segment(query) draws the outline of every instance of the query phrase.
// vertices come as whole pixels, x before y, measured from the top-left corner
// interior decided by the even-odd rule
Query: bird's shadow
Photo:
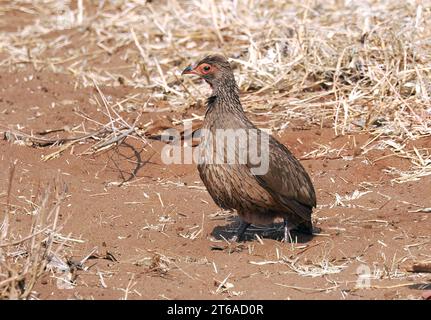
[[[256,235],[263,239],[270,239],[280,241],[284,238],[284,230],[283,223],[272,223],[272,224],[261,226],[250,225],[244,234],[243,238],[243,242],[246,242],[256,240]],[[221,226],[216,226],[210,234],[217,240],[231,239],[236,233],[240,223],[239,217],[232,217],[228,219],[229,224]],[[293,242],[300,243],[306,243],[312,240],[313,235],[307,234],[302,233],[295,230],[290,231]]]

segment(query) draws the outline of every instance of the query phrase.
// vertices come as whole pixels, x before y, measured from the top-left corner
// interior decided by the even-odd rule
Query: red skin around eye
[[[204,64],[199,67],[199,69],[200,73],[205,75],[206,74],[211,73],[215,71],[215,67],[212,66],[208,64]],[[206,67],[210,67],[210,69],[208,70],[203,69]]]

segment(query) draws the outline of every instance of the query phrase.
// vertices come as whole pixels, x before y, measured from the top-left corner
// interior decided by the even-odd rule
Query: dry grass
[[[40,147],[52,146],[60,148],[43,158],[51,160],[76,143],[92,142],[82,155],[100,152],[120,143],[129,137],[144,139],[148,126],[138,127],[139,115],[144,112],[182,111],[192,106],[202,106],[209,90],[206,85],[189,78],[180,78],[180,72],[185,66],[209,52],[222,52],[229,57],[241,89],[243,104],[247,112],[263,115],[268,121],[256,124],[276,131],[285,130],[293,119],[313,126],[331,126],[337,135],[359,132],[369,132],[372,137],[360,147],[360,153],[365,156],[374,149],[391,150],[390,154],[372,161],[376,163],[389,155],[408,159],[411,164],[410,169],[386,168],[395,183],[414,181],[431,174],[431,149],[412,147],[411,142],[431,135],[431,1],[319,1],[191,0],[187,1],[169,0],[152,2],[143,0],[91,1],[20,0],[3,2],[0,8],[0,68],[11,73],[21,69],[73,75],[75,89],[94,87],[98,93],[89,98],[89,103],[98,108],[105,121],[99,122],[82,113],[78,114],[89,124],[90,131],[72,130],[69,138],[60,140],[16,131],[3,124],[5,138],[27,146]],[[59,205],[51,206],[48,190],[33,209],[35,221],[28,237],[13,240],[7,212],[0,229],[0,298],[30,298],[34,282],[49,266],[54,274],[62,270],[66,277],[58,277],[59,281],[73,286],[70,268],[59,255],[54,253],[62,245],[55,219]],[[289,272],[306,277],[317,277],[342,273],[346,263],[334,263],[325,258],[307,263],[279,255],[277,259],[253,263],[258,265],[279,264],[289,267]],[[157,275],[166,275],[176,262],[162,255],[156,254],[135,263],[147,265],[149,271]],[[304,159],[322,158],[347,159],[343,152],[328,145],[319,145],[317,149],[303,155]],[[353,194],[341,195],[335,192],[335,202],[326,206],[348,208],[355,207],[354,201],[368,193],[357,190]],[[132,91],[117,103],[103,91],[106,86],[127,86]],[[215,294],[230,292],[233,275],[224,274],[215,279]],[[202,219],[202,225],[194,225],[178,235],[192,241],[203,236],[204,223]],[[278,285],[299,290],[328,292],[338,289],[338,284],[329,283],[328,287],[318,288]],[[23,23],[11,31],[6,18],[12,14],[24,17]],[[147,224],[143,229],[164,233],[165,220],[157,224]],[[350,224],[368,222],[387,226],[387,221],[373,219],[347,222]],[[123,294],[126,300],[135,285],[133,274]],[[218,212],[209,219],[225,219],[232,213]],[[390,268],[384,276],[394,277],[406,275]],[[136,120],[131,123],[122,114],[136,112]],[[172,126],[181,125],[185,119],[172,119]],[[200,121],[202,117],[193,113],[193,120]],[[99,273],[101,284],[105,287],[103,275]],[[59,241],[54,251],[52,239]],[[186,186],[197,190],[202,186]],[[160,205],[165,207],[159,194]]]
[[[11,218],[13,214],[10,210],[11,207],[10,202],[14,172],[15,168],[13,164],[10,175],[9,187],[7,196],[8,200],[6,208],[0,228],[0,299],[20,299],[37,298],[33,291],[33,287],[42,275],[48,271],[47,267],[60,253],[65,242],[61,240],[60,233],[61,227],[58,222],[59,211],[62,198],[62,192],[51,186],[44,189],[36,199],[35,202],[30,204],[32,215],[32,224],[27,236],[17,236],[11,225]]]
[[[270,117],[269,127],[280,130],[286,128],[288,119],[302,119],[308,123],[322,124],[330,122],[338,135],[363,130],[373,133],[377,138],[363,146],[364,154],[374,148],[388,148],[398,154],[401,150],[411,155],[412,169],[405,172],[392,171],[395,182],[403,182],[430,174],[430,150],[405,150],[405,142],[431,135],[431,110],[430,106],[431,86],[431,1],[406,2],[380,1],[263,1],[181,1],[171,0],[155,2],[136,1],[97,2],[44,0],[35,4],[31,1],[8,1],[0,10],[0,15],[5,16],[12,12],[24,15],[30,21],[15,32],[0,32],[0,66],[12,71],[30,65],[37,71],[44,70],[71,74],[76,78],[75,87],[102,85],[116,86],[125,85],[142,89],[142,95],[130,94],[116,110],[143,110],[162,101],[171,109],[181,110],[190,105],[201,104],[208,89],[196,83],[190,89],[192,80],[179,78],[182,67],[208,52],[221,51],[231,58],[243,95],[243,102],[249,112],[263,113]],[[122,123],[125,130],[112,126],[111,138],[131,132],[134,126]],[[394,148],[395,144],[404,146],[403,149]],[[382,145],[383,140],[391,142]]]

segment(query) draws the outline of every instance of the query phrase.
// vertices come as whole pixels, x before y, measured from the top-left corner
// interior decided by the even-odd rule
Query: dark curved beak
[[[197,73],[193,68],[191,65],[187,67],[183,70],[183,71],[181,75],[188,74],[197,74]]]

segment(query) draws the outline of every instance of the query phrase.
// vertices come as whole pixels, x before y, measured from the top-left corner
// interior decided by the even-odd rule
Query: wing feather
[[[299,215],[302,219],[310,221],[312,208],[316,206],[316,197],[314,188],[311,180],[308,174],[302,165],[286,147],[268,134],[269,145],[268,154],[269,165],[266,173],[253,175],[258,183],[263,187],[283,206],[293,213]],[[266,133],[260,131],[260,135]]]

